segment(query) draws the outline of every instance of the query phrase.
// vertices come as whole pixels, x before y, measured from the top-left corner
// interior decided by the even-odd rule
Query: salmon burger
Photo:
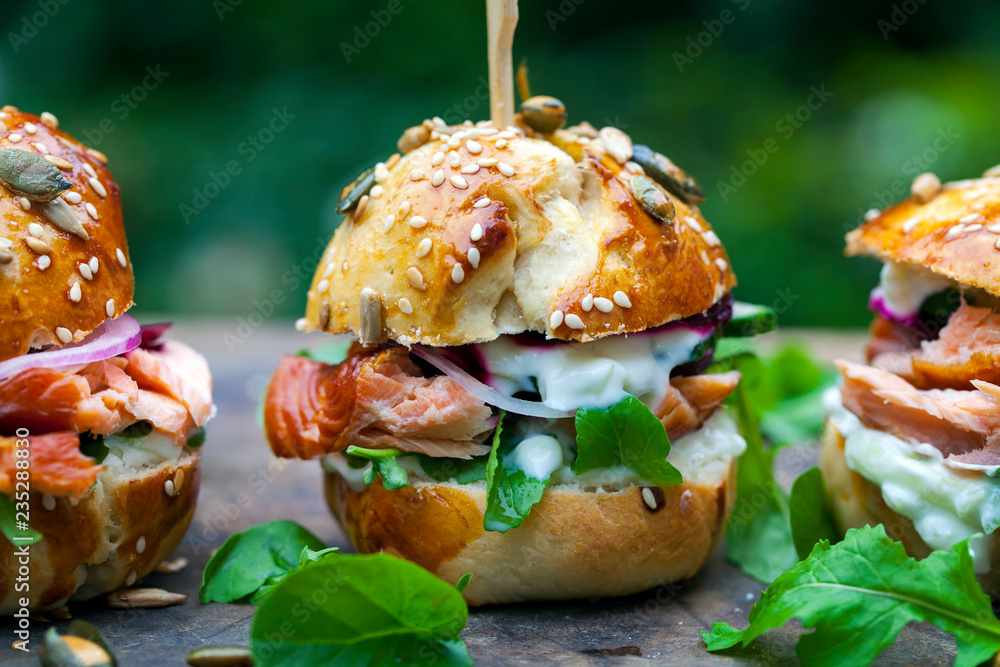
[[[911,198],[883,211],[870,211],[867,222],[847,235],[847,254],[873,256],[883,262],[880,283],[871,294],[870,305],[875,314],[865,352],[867,364],[837,362],[843,383],[827,395],[828,422],[821,459],[833,512],[841,529],[884,522],[889,534],[903,542],[910,554],[920,558],[937,549],[946,549],[971,536],[976,572],[987,586],[993,586],[999,554],[994,533],[1000,525],[1000,386],[1000,208],[1000,170],[993,169],[980,179],[943,184],[932,173],[919,176],[913,185]]]
[[[329,506],[359,552],[387,552],[412,560],[451,583],[472,572],[465,596],[472,604],[622,595],[693,577],[719,543],[734,499],[734,463],[746,445],[722,403],[740,381],[737,372],[708,372],[721,336],[755,334],[774,326],[773,311],[733,302],[734,273],[719,239],[698,208],[704,197],[698,184],[671,161],[615,128],[596,129],[586,122],[563,130],[564,108],[553,98],[530,98],[508,128],[484,122],[450,126],[437,117],[405,131],[397,153],[363,173],[341,193],[340,212],[345,214],[315,273],[300,330],[344,335],[346,351],[335,359],[327,352],[285,357],[271,379],[264,404],[264,430],[277,456],[321,460]]]
[[[199,448],[204,438],[203,426],[213,414],[211,375],[204,358],[183,344],[159,339],[166,326],[142,327],[125,312],[133,305],[134,280],[123,226],[119,189],[108,170],[106,157],[59,130],[55,115],[34,116],[7,105],[0,112],[0,470],[0,614],[46,609],[129,586],[146,575],[179,544],[193,516],[199,481]]]

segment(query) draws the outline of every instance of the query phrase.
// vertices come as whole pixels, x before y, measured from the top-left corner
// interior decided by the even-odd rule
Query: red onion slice
[[[116,319],[107,321],[86,337],[83,341],[60,348],[32,354],[25,354],[0,363],[0,381],[30,369],[38,367],[54,368],[78,364],[85,364],[110,358],[126,353],[139,345],[141,338],[140,327],[137,321],[126,313]]]
[[[465,389],[472,395],[489,404],[515,414],[553,419],[571,417],[574,413],[551,408],[537,401],[529,401],[508,396],[481,382],[455,364],[448,360],[432,349],[418,345],[414,345],[409,349],[413,354],[432,365]]]

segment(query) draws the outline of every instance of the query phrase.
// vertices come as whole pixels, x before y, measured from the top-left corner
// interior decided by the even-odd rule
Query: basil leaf
[[[628,396],[609,408],[584,408],[577,411],[575,422],[577,431],[577,456],[571,469],[578,474],[592,470],[622,464],[630,468],[643,478],[659,485],[677,484],[682,481],[681,473],[665,459],[670,451],[670,442],[662,422],[635,396]]]
[[[383,486],[391,492],[408,486],[408,473],[395,462],[401,452],[394,449],[371,449],[351,446],[346,449],[345,454],[362,458],[369,460],[372,465],[363,473],[362,478],[367,485],[373,483],[376,476],[381,477]]]
[[[198,428],[189,435],[186,445],[188,447],[194,449],[201,447],[204,443],[206,439],[206,430],[203,426]]]
[[[320,550],[325,546],[318,538],[305,528],[292,521],[278,520],[253,527],[229,537],[218,551],[211,557],[204,570],[199,596],[202,603],[217,602],[234,602],[247,597],[265,586],[272,577],[285,574],[298,567],[300,556],[306,548]]]
[[[505,415],[502,411],[494,437],[486,468],[487,493],[486,508],[484,514],[484,529],[502,533],[521,525],[533,506],[540,501],[549,479],[540,480],[529,476],[506,459],[512,448],[501,440],[502,424]]]
[[[322,345],[314,349],[301,349],[296,355],[306,357],[314,361],[330,365],[335,365],[345,361],[350,345],[347,341],[333,341]]]
[[[825,540],[833,545],[840,541],[840,536],[827,502],[824,479],[819,468],[813,467],[799,475],[793,484],[789,500],[790,512],[790,524],[794,544],[800,559],[805,559],[818,541]]]
[[[475,457],[467,460],[442,457],[432,457],[421,454],[416,455],[424,474],[436,481],[445,482],[453,479],[460,484],[465,484],[485,480],[488,460],[488,456]]]
[[[14,545],[23,545],[34,544],[43,538],[42,534],[30,528],[26,522],[17,522],[15,501],[10,497],[0,493],[0,530],[7,539]]]
[[[470,666],[472,661],[459,635],[468,620],[468,608],[459,591],[417,565],[387,554],[361,555],[328,554],[315,561],[309,562],[287,575],[262,601],[254,617],[250,631],[253,658],[256,665],[315,665],[338,664],[378,665],[417,664],[431,666]]]
[[[975,576],[967,539],[944,551],[935,551],[920,562],[906,555],[903,545],[887,537],[883,525],[850,530],[839,545],[819,542],[806,560],[799,562],[772,583],[751,610],[749,627],[741,632],[724,623],[714,623],[710,632],[701,633],[709,650],[716,651],[740,644],[747,646],[766,631],[783,625],[793,618],[800,619],[804,628],[816,631],[801,636],[795,650],[803,664],[822,666],[844,664],[847,649],[851,664],[869,664],[894,642],[901,629],[912,620],[930,622],[955,636],[957,643],[956,666],[971,667],[992,658],[1000,649],[1000,622],[993,614],[990,600],[983,592]]]

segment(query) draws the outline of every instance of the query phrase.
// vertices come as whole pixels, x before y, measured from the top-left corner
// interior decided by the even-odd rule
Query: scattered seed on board
[[[187,595],[169,592],[163,589],[155,588],[138,588],[134,589],[121,589],[108,594],[107,599],[109,606],[120,609],[147,608],[160,608],[181,603],[187,600]]]
[[[186,662],[193,667],[252,667],[253,663],[251,651],[247,647],[231,646],[220,646],[203,648],[192,651],[185,656]]]
[[[154,570],[155,573],[160,574],[172,574],[177,573],[186,568],[188,564],[188,560],[184,557],[180,557],[173,560],[165,560],[158,564]]]

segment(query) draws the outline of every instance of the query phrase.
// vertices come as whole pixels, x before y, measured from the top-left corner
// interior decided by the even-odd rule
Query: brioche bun
[[[122,220],[119,188],[106,168],[106,159],[101,153],[88,149],[57,127],[57,122],[49,113],[40,117],[6,106],[0,109],[0,149],[21,149],[48,159],[73,186],[59,195],[76,216],[89,240],[56,227],[42,212],[39,202],[33,202],[25,210],[20,197],[0,182],[0,361],[27,353],[32,348],[65,344],[67,337],[78,342],[110,317],[118,317],[133,305],[134,282]],[[89,280],[78,268],[96,261],[97,270]],[[74,302],[69,292],[77,282],[81,287],[81,298]],[[34,239],[29,225],[40,224],[41,236]]]
[[[503,334],[537,331],[555,339],[587,341],[609,335],[640,331],[707,310],[736,284],[726,253],[698,208],[664,191],[676,211],[673,226],[654,218],[639,204],[630,189],[630,179],[643,171],[635,162],[620,162],[601,141],[569,130],[534,137],[529,129],[496,133],[495,128],[467,125],[454,128],[438,127],[425,144],[388,160],[364,206],[351,212],[337,230],[325,252],[310,289],[304,329],[362,335],[359,303],[364,289],[374,290],[380,300],[382,337],[406,344],[452,346],[492,340]],[[581,300],[589,294],[615,304],[609,312],[582,309]],[[462,137],[450,145],[438,135]]]
[[[388,492],[378,479],[357,492],[336,472],[324,471],[327,503],[360,553],[386,552],[411,560],[454,585],[466,572],[473,575],[463,595],[473,605],[629,595],[660,585],[691,579],[711,556],[722,538],[735,498],[735,458],[729,458],[718,465],[708,466],[679,485],[664,488],[632,486],[602,490],[570,485],[549,485],[522,525],[503,533],[484,531],[483,523],[486,499],[486,482],[463,484],[411,480],[411,486]],[[648,489],[657,506],[653,509],[644,498],[644,489]]]
[[[989,229],[1000,222],[1000,177],[989,177],[946,184],[923,204],[915,196],[893,206],[847,235],[847,255],[873,255],[884,261],[905,262],[922,266],[934,272],[963,284],[981,288],[994,295],[1000,296],[1000,250],[996,245],[1000,239],[1000,233]]]
[[[178,460],[138,471],[133,470],[115,474],[109,469],[101,472],[94,488],[75,506],[66,497],[54,498],[33,491],[30,495],[30,526],[43,535],[43,539],[28,547],[30,558],[29,590],[20,592],[15,589],[20,564],[14,544],[0,538],[0,615],[10,615],[18,609],[20,597],[29,597],[31,610],[42,610],[60,606],[70,599],[83,600],[129,586],[147,575],[179,545],[194,515],[200,479],[200,451],[185,449]],[[172,485],[173,496],[166,494]]]

